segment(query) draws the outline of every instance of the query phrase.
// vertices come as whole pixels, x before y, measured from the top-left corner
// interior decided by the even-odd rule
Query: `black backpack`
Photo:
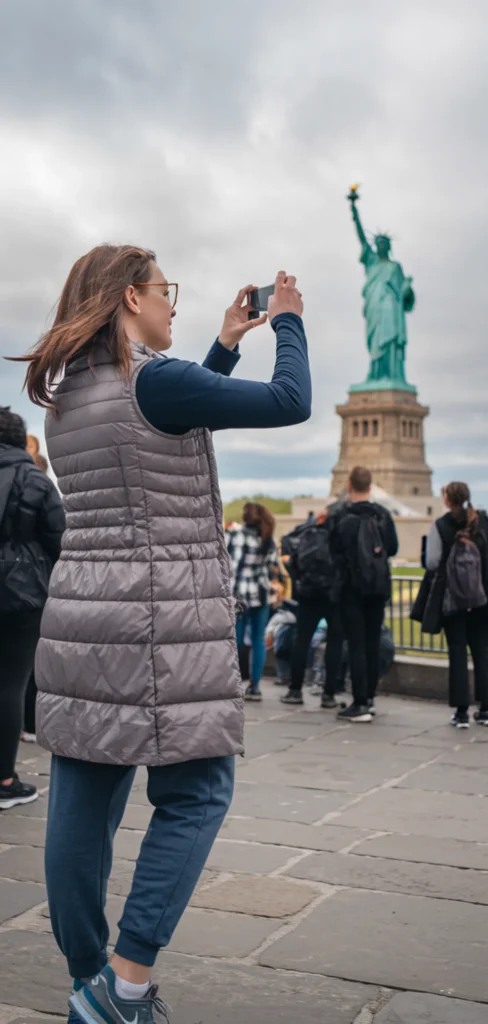
[[[330,591],[333,581],[333,568],[329,548],[329,538],[327,526],[314,524],[309,526],[301,533],[295,560],[296,572],[298,580],[298,592],[301,597],[309,597],[320,596]]]
[[[483,583],[483,569],[480,548],[470,536],[468,530],[461,530],[456,533],[446,564],[446,584],[443,603],[443,614],[447,616],[481,607],[488,603],[487,597]]]
[[[357,540],[357,559],[356,570],[354,574],[358,588],[363,595],[381,597],[388,601],[391,591],[391,578],[388,558],[383,540],[380,517],[374,514],[372,516],[360,516]]]

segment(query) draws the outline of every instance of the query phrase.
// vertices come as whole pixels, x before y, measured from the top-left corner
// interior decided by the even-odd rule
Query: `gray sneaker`
[[[169,1009],[157,994],[158,986],[152,986],[144,1000],[126,1000],[118,997],[115,988],[115,974],[108,965],[101,973],[84,984],[80,990],[72,993],[69,1002],[69,1007],[84,1024],[135,1024],[169,1024]]]

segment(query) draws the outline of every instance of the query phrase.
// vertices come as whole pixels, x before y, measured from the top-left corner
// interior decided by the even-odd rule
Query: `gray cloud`
[[[483,492],[488,479],[485,452],[485,282],[487,137],[483,125],[487,78],[482,29],[487,19],[484,1],[414,0],[404,9],[386,0],[352,0],[345,6],[329,0],[251,0],[242,11],[225,0],[182,0],[177,4],[147,0],[142,9],[127,0],[90,0],[72,6],[61,0],[19,0],[0,11],[0,95],[2,158],[0,169],[0,347],[3,355],[26,351],[40,333],[73,260],[100,240],[132,240],[155,248],[166,271],[181,283],[176,352],[199,359],[218,330],[222,312],[241,283],[253,278],[265,284],[281,265],[298,274],[304,294],[314,380],[314,414],[311,423],[287,432],[287,457],[283,457],[283,435],[248,432],[218,436],[221,470],[227,478],[293,478],[328,477],[336,455],[339,426],[334,410],[352,382],[363,379],[367,364],[361,308],[362,269],[344,194],[350,180],[363,180],[361,212],[369,230],[385,227],[395,235],[394,254],[414,277],[418,307],[409,318],[408,375],[432,410],[427,429],[429,458],[439,481],[462,472]],[[247,342],[239,373],[262,378],[272,373],[273,339],[268,327]],[[22,367],[4,363],[0,368],[0,401],[17,405],[37,430],[43,415],[20,397]]]

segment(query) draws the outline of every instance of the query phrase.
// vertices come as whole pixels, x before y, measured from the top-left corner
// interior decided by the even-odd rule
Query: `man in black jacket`
[[[33,668],[42,612],[46,600],[50,572],[61,551],[61,539],[65,524],[63,505],[55,487],[26,451],[26,427],[21,417],[12,413],[9,408],[0,408],[0,646],[2,661],[0,676],[0,810],[37,800],[37,791],[34,786],[21,783],[15,774],[15,762],[23,721],[25,691]]]
[[[340,719],[355,722],[370,722],[375,712],[374,702],[379,676],[380,637],[385,608],[391,592],[391,579],[388,559],[398,552],[398,538],[393,520],[387,509],[370,501],[372,477],[368,469],[357,467],[351,473],[348,486],[349,501],[331,514],[329,526],[330,549],[338,581],[343,623],[348,644],[353,700],[351,706],[337,713]]]
[[[333,580],[333,568],[329,548],[327,511],[312,523],[308,522],[302,529],[288,568],[293,581],[298,604],[296,636],[292,658],[290,690],[280,699],[284,704],[303,705],[302,688],[311,641],[320,619],[325,618],[327,623],[327,640],[325,656],[326,680],[321,705],[325,709],[336,708],[335,692],[341,672],[343,640],[339,605],[332,600]]]

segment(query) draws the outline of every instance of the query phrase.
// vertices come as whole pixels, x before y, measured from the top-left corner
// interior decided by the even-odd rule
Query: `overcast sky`
[[[413,277],[418,302],[408,321],[407,376],[431,410],[426,429],[428,457],[436,487],[451,478],[467,479],[479,501],[488,502],[486,284],[488,147],[486,121],[488,70],[486,60],[487,0],[414,0],[402,5],[386,0],[199,0],[83,0],[83,4],[61,0],[4,0],[0,8],[0,343],[2,355],[24,353],[38,338],[74,259],[100,241],[133,242],[155,249],[167,278],[181,283],[173,354],[202,360],[238,287],[250,281],[268,285],[280,267],[297,275],[304,298],[314,384],[313,420],[282,432],[236,431],[216,436],[223,492],[226,498],[261,488],[274,494],[326,493],[340,438],[335,404],[344,400],[349,384],[365,379],[367,360],[361,306],[362,270],[345,194],[351,181],[362,181],[360,211],[367,230],[387,229],[394,237],[393,255]],[[273,334],[268,326],[253,333],[244,346],[239,375],[268,380],[273,366]],[[42,413],[21,396],[22,366],[0,364],[0,402],[21,410],[33,432],[42,433]]]

